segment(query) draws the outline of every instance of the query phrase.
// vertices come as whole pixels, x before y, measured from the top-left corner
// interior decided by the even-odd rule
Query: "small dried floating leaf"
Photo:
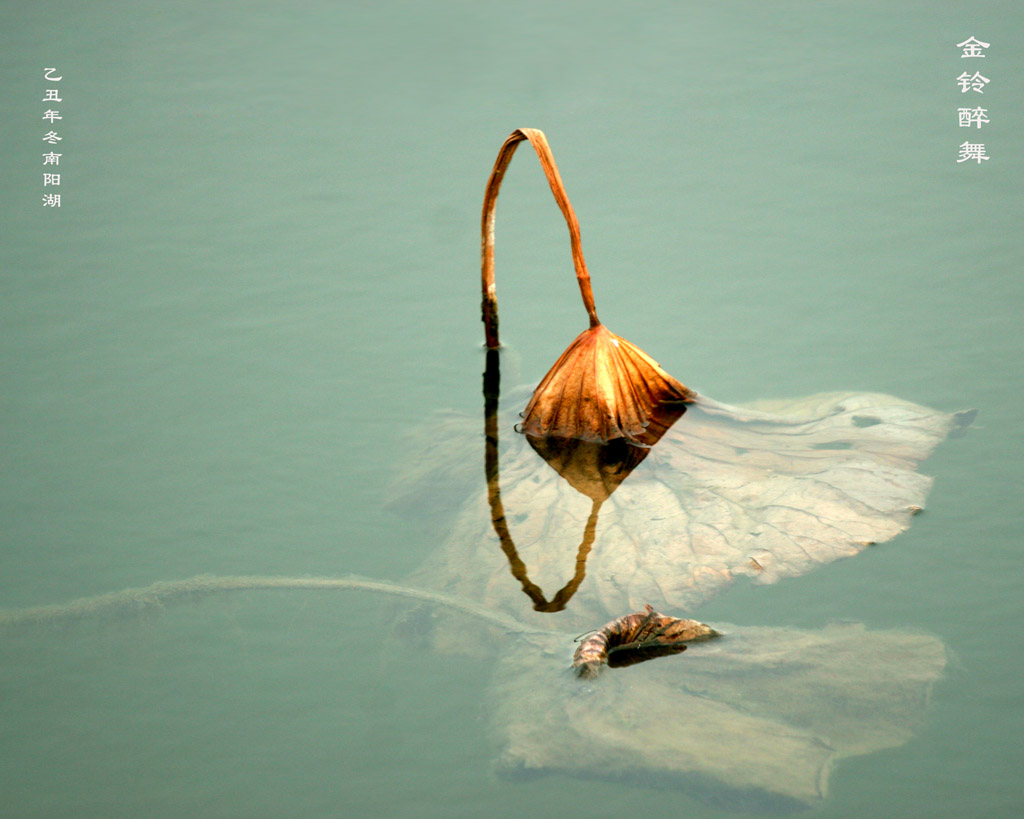
[[[596,676],[604,664],[613,668],[626,667],[648,660],[680,653],[686,649],[686,642],[708,639],[718,635],[711,627],[697,621],[677,618],[661,614],[648,605],[645,612],[626,615],[610,622],[586,638],[579,646],[574,654],[572,666],[577,676],[587,678]]]
[[[599,324],[580,334],[558,360],[538,386],[524,412],[519,431],[536,438],[554,437],[599,442],[608,442],[621,438],[649,446],[653,445],[685,410],[685,403],[694,400],[695,394],[667,373],[649,356],[637,347]]]

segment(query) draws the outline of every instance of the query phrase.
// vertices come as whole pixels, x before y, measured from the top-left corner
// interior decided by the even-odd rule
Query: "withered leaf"
[[[678,618],[661,614],[648,605],[645,611],[619,617],[584,638],[574,653],[572,665],[578,677],[596,677],[604,664],[612,668],[626,667],[645,661],[680,653],[686,649],[686,642],[710,639],[718,635],[710,626],[694,620]]]
[[[607,443],[622,438],[647,445],[655,443],[683,411],[683,405],[695,399],[695,394],[661,369],[653,359],[630,342],[614,334],[600,323],[580,334],[556,362],[539,384],[524,412],[520,430],[529,436],[541,439],[550,437]]]

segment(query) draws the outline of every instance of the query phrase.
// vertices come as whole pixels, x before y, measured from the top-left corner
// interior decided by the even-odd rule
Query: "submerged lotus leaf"
[[[827,797],[831,773],[839,759],[903,745],[923,719],[932,685],[947,664],[944,645],[932,636],[838,624],[815,632],[782,628],[733,628],[710,624],[724,636],[688,645],[685,652],[620,669],[606,668],[594,679],[577,679],[570,670],[573,636],[648,605],[671,617],[686,617],[743,575],[763,584],[798,575],[897,536],[923,505],[932,481],[916,468],[944,438],[973,415],[944,413],[884,395],[836,393],[734,408],[700,397],[643,458],[585,458],[581,475],[576,452],[531,447],[528,437],[511,433],[515,418],[487,416],[486,448],[478,420],[445,420],[453,441],[436,438],[421,468],[434,479],[396,499],[401,506],[438,501],[438,477],[464,488],[463,468],[477,471],[476,488],[458,505],[443,545],[408,581],[504,614],[524,624],[516,640],[505,639],[485,621],[470,627],[461,615],[442,615],[431,634],[436,649],[471,653],[489,650],[500,658],[489,694],[491,726],[501,749],[497,769],[511,776],[549,773],[677,786],[725,804],[759,810],[800,810]],[[564,608],[536,606],[541,590],[566,602]]]
[[[904,744],[923,720],[932,685],[941,675],[946,663],[946,650],[936,637],[896,631],[868,631],[861,625],[836,625],[817,631],[776,628],[727,628],[725,635],[709,642],[692,644],[682,657],[643,664],[584,683],[564,673],[564,641],[550,640],[543,652],[538,639],[521,642],[503,656],[492,689],[492,729],[500,746],[499,771],[512,776],[551,773],[610,779],[641,778],[645,783],[681,786],[712,799],[755,809],[795,810],[811,806],[827,796],[830,774],[838,760]]]
[[[744,575],[761,584],[796,576],[895,537],[923,505],[932,480],[916,471],[917,466],[950,431],[968,419],[879,394],[832,393],[738,409],[700,397],[601,507],[583,581],[567,610],[555,616],[534,614],[514,578],[492,525],[486,489],[480,487],[459,512],[444,546],[410,581],[476,602],[549,627],[587,629],[648,604],[663,612],[689,613]],[[504,512],[517,552],[533,583],[545,589],[559,589],[573,574],[577,550],[594,503],[567,483],[515,433],[511,417],[502,422],[500,477]],[[479,421],[468,424],[464,442],[445,445],[446,457],[480,465]]]

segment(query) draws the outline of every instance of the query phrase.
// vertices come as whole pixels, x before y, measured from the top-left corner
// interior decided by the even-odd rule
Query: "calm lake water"
[[[697,391],[731,403],[849,389],[882,392],[947,411],[980,409],[968,435],[943,443],[922,469],[936,479],[925,514],[893,542],[767,588],[739,585],[693,614],[707,621],[812,628],[845,621],[936,634],[955,658],[934,691],[925,726],[905,746],[842,761],[815,816],[1017,816],[1024,812],[1021,558],[1022,169],[1024,165],[1024,12],[1018,2],[537,3],[124,2],[3,4],[0,292],[1,607],[14,610],[198,575],[337,576],[351,573],[399,581],[436,552],[439,535],[421,519],[453,517],[466,489],[439,487],[433,509],[394,509],[394,481],[422,466],[404,434],[431,424],[435,409],[480,413],[479,210],[486,178],[505,135],[523,125],[546,131],[578,214],[602,319]],[[249,592],[176,601],[153,613],[15,631],[0,638],[0,814],[7,816],[719,816],[744,807],[708,804],[663,783],[496,778],[487,718],[492,659],[445,655],[394,634],[392,603],[368,593]],[[562,221],[532,155],[520,149],[499,204],[497,270],[508,383],[537,381],[584,324]],[[959,128],[957,108],[985,107],[989,124]],[[990,44],[983,59],[962,59],[957,44],[971,36]],[[956,162],[963,142],[984,143],[989,160]],[[957,87],[964,70],[989,78],[983,95]],[[42,173],[60,171],[60,188],[42,186]],[[61,153],[59,169],[41,166],[47,150]],[[59,191],[60,209],[40,202]]]

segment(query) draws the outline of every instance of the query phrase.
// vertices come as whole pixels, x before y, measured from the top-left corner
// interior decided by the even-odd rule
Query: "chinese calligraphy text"
[[[958,108],[958,125],[962,128],[975,127],[979,130],[991,122],[988,116],[988,108],[967,106]],[[955,79],[961,94],[973,93],[984,94],[990,79],[977,71],[972,72],[964,71]],[[978,165],[989,159],[983,142],[973,143],[965,141],[959,146],[957,164],[974,160]],[[983,42],[972,36],[955,46],[961,50],[961,59],[976,59],[985,58],[984,50],[990,47],[990,43]]]
[[[42,177],[42,184],[44,189],[60,188],[61,184],[61,172],[43,172]],[[42,206],[49,208],[61,208],[61,194],[55,191],[49,190],[42,195]],[[42,102],[49,103],[63,103],[59,87],[45,88]],[[64,119],[58,108],[47,108],[41,118],[52,127],[54,123]],[[52,151],[42,153],[42,165],[59,167],[62,154]],[[63,139],[56,130],[51,130],[43,135],[42,141],[51,146],[57,146]],[[44,68],[43,77],[49,83],[59,83],[64,77],[56,75],[57,69],[52,67]]]

